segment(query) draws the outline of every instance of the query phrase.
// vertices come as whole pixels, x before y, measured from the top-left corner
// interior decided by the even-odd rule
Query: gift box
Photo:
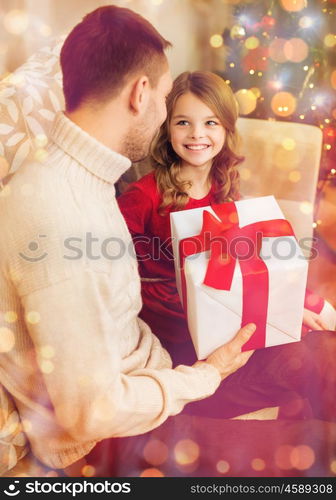
[[[258,327],[250,340],[245,345],[243,350],[255,349],[300,341],[308,265],[293,232],[291,225],[285,218],[273,195],[171,213],[170,218],[177,287],[187,318],[189,329],[198,359],[204,359],[218,347],[230,341],[242,326],[252,321]]]

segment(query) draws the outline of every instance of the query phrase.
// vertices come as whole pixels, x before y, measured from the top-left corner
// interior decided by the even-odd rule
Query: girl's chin
[[[189,167],[196,168],[200,168],[211,167],[212,163],[212,159],[210,160],[196,162],[189,159],[184,159],[182,164],[182,168],[187,166]]]
[[[195,153],[197,154],[193,153],[191,154],[183,155],[182,160],[186,163],[188,163],[198,165],[202,165],[209,162],[212,162],[214,158],[203,154]]]

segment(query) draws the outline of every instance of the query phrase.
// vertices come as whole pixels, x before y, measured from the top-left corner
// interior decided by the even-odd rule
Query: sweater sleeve
[[[38,311],[40,321],[27,324],[37,354],[47,346],[53,351],[53,357],[46,370],[42,369],[45,385],[58,422],[77,442],[98,441],[108,437],[134,435],[146,432],[160,425],[167,417],[179,413],[186,403],[206,397],[214,393],[220,383],[220,376],[215,368],[204,363],[194,367],[180,366],[174,369],[170,369],[170,359],[146,324],[134,318],[127,324],[121,324],[113,307],[113,298],[110,294],[111,275],[100,273],[87,269],[79,272],[70,279],[65,279],[45,288],[36,290],[22,297],[22,305],[26,311]],[[128,337],[130,354],[122,360],[120,347],[121,339],[125,342]],[[38,400],[41,394],[38,387],[33,386],[31,398]],[[132,346],[132,338],[140,338],[139,345]]]

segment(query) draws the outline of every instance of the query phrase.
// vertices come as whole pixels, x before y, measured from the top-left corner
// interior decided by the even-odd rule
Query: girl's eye
[[[176,124],[179,125],[187,125],[188,123],[188,121],[186,120],[181,120]]]
[[[205,123],[208,125],[212,125],[210,126],[217,125],[217,121],[216,123],[214,120],[210,120]]]

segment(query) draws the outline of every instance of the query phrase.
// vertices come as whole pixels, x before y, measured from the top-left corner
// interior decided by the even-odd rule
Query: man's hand
[[[256,329],[256,325],[250,323],[239,330],[235,337],[228,343],[215,350],[205,361],[205,362],[214,366],[221,374],[222,380],[237,370],[245,364],[252,355],[254,351],[241,352],[242,346],[249,340]]]
[[[303,320],[303,324],[311,330],[328,330],[327,326],[325,325],[320,316],[320,315],[308,309],[304,309]]]

